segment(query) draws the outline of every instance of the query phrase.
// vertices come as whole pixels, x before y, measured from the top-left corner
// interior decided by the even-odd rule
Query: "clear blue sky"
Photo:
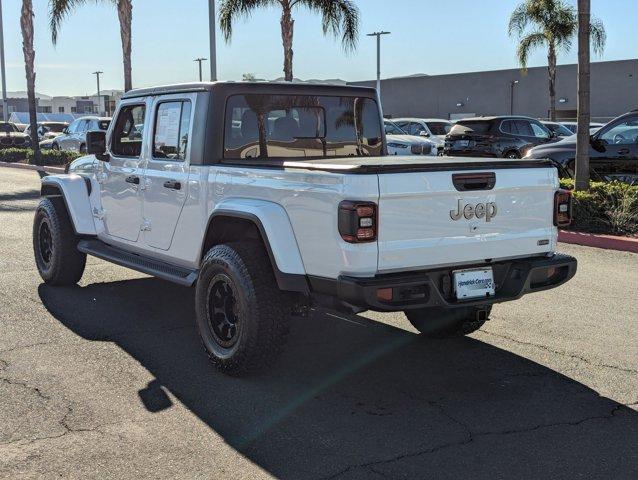
[[[383,38],[383,77],[422,73],[435,74],[499,69],[516,67],[515,44],[506,34],[507,18],[519,0],[357,0],[361,13],[361,36],[356,53],[345,56],[337,40],[322,35],[319,17],[301,8],[296,11],[294,74],[300,78],[341,78],[349,81],[375,78],[375,41],[362,34],[380,29],[391,30],[393,35]],[[52,47],[48,22],[48,0],[34,0],[36,20],[36,51],[37,91],[51,95],[78,95],[95,92],[94,70],[104,70],[102,85],[104,89],[123,87],[120,39],[116,10],[110,5],[96,6],[90,2],[78,10],[63,24],[57,48]],[[197,80],[197,69],[193,59],[199,56],[208,57],[207,0],[133,0],[133,84],[138,87],[159,84]],[[262,78],[272,79],[282,75],[282,51],[277,10],[258,10],[249,20],[237,23],[232,44],[227,45],[218,34],[218,68],[220,79],[239,80],[243,72],[251,72]],[[608,44],[603,60],[638,58],[638,35],[635,27],[638,16],[638,0],[592,0],[592,12],[604,21],[608,34]],[[8,90],[25,90],[25,85],[19,18],[20,0],[3,0]],[[541,51],[530,60],[531,65],[545,65],[545,55]],[[569,55],[561,55],[560,63],[576,62],[575,47]]]

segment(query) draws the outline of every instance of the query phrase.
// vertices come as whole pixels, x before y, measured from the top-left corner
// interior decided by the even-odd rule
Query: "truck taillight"
[[[343,240],[349,243],[362,243],[376,241],[378,225],[377,205],[371,202],[343,201],[339,204],[338,219],[338,226],[339,232]]]
[[[569,226],[572,221],[572,195],[570,191],[566,190],[559,190],[555,193],[554,204],[554,226],[561,227]]]

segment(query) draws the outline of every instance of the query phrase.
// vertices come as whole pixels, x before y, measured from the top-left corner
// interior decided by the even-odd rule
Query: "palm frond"
[[[522,3],[515,8],[510,17],[508,25],[508,35],[511,37],[517,36],[520,37],[523,33],[527,27],[531,20],[530,16],[529,16],[526,3]]]
[[[360,16],[358,8],[352,0],[292,0],[291,7],[298,5],[304,5],[310,10],[322,15],[322,26],[324,34],[330,33],[337,37],[341,36],[341,41],[343,46],[346,51],[350,51],[355,49],[357,44],[359,31],[359,20]]]
[[[80,6],[85,4],[90,0],[49,0],[50,25],[52,37],[52,41],[54,45],[57,43],[60,27],[65,18],[74,10]],[[100,3],[105,1],[110,3],[115,4],[117,0],[91,0],[96,3]]]
[[[517,56],[519,63],[524,71],[526,71],[529,56],[532,51],[547,44],[548,40],[544,32],[539,31],[535,31],[522,38],[517,49]]]
[[[590,25],[591,44],[595,54],[599,55],[599,56],[603,54],[606,43],[607,37],[606,31],[602,22],[602,21],[596,18],[592,18]]]
[[[279,0],[222,0],[219,9],[219,22],[220,28],[226,42],[229,42],[232,36],[234,22],[241,17],[245,18],[249,18],[255,9],[269,6],[275,4],[279,4]]]

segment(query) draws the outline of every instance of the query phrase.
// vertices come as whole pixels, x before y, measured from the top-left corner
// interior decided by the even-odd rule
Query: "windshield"
[[[12,124],[8,123],[0,123],[0,132],[5,133],[12,133],[17,131],[17,130]]]
[[[383,146],[378,106],[372,98],[298,95],[281,95],[252,94],[229,96],[226,107],[224,159],[297,157],[295,158],[318,158],[342,156],[377,156],[382,154]]]
[[[56,132],[60,133],[67,127],[67,123],[48,123],[43,125],[47,132],[48,131]]]
[[[447,135],[450,131],[453,125],[447,122],[427,122],[427,125],[433,135],[442,136]]]
[[[571,136],[573,135],[573,132],[563,125],[558,123],[554,124],[549,123],[551,124],[545,124],[546,128],[547,127],[553,132],[557,135],[562,137]]]
[[[407,135],[407,133],[399,127],[396,123],[386,120],[384,120],[384,123],[385,133],[389,135]]]

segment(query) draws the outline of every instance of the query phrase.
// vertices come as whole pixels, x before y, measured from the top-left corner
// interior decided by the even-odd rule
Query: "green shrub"
[[[621,235],[638,235],[638,186],[620,182],[592,182],[590,190],[586,192],[578,191],[574,193],[573,211],[574,221],[570,229],[595,233],[603,233]],[[561,180],[561,187],[573,190],[573,180]]]
[[[40,150],[40,153],[45,165],[50,166],[63,166],[84,155],[76,152],[51,150]],[[35,164],[34,154],[33,150],[29,150],[27,154],[28,163]]]
[[[0,161],[13,163],[23,161],[27,158],[28,152],[31,150],[24,148],[5,148],[0,150]]]

